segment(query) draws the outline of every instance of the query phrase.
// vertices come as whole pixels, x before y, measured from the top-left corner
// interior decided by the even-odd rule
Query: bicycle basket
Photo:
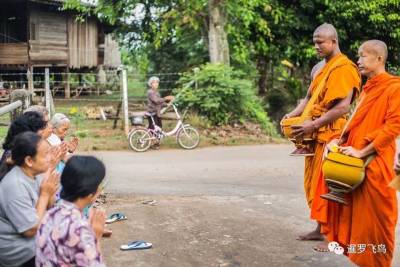
[[[131,116],[130,118],[132,126],[133,125],[142,125],[144,124],[144,120],[143,116]]]

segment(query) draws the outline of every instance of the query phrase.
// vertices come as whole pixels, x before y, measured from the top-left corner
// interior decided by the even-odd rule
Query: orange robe
[[[393,167],[396,148],[395,139],[400,133],[400,78],[384,73],[378,75],[367,81],[360,98],[360,104],[346,131],[347,140],[344,146],[351,146],[360,150],[372,142],[376,152],[376,156],[366,169],[366,178],[362,184],[347,196],[348,206],[342,205],[322,199],[320,195],[328,191],[321,171],[317,190],[310,217],[321,223],[321,233],[325,234],[329,241],[335,241],[344,246],[346,253],[350,260],[360,266],[383,267],[390,266],[393,255],[395,238],[395,228],[397,221],[397,206],[396,191],[387,185],[395,175]]]
[[[310,116],[315,119],[327,112],[331,107],[333,102],[339,100],[346,98],[354,88],[358,92],[361,81],[356,65],[343,54],[338,54],[327,62],[312,82],[309,89],[312,94],[320,83],[325,83],[325,85],[320,93],[318,98],[311,112]],[[314,197],[318,179],[319,170],[321,168],[323,153],[326,143],[335,137],[339,136],[346,122],[345,116],[343,116],[332,123],[323,127],[319,128],[314,146],[315,156],[310,156],[305,158],[304,186],[307,202],[310,207]],[[329,75],[326,80],[326,74]]]

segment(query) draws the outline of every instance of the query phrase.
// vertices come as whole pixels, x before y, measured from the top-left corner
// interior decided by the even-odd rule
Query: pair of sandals
[[[135,250],[141,250],[148,249],[152,247],[152,243],[147,242],[139,240],[140,241],[134,241],[128,244],[124,245],[123,245],[119,248],[124,251]],[[127,220],[127,217],[122,213],[114,213],[109,216],[110,217],[106,220],[106,224],[110,224],[119,221]]]

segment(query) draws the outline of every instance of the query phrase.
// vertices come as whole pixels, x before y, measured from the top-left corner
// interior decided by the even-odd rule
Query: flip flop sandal
[[[134,241],[126,245],[123,245],[119,248],[124,251],[133,250],[139,250],[150,249],[152,247],[152,243],[147,242],[143,241]]]
[[[106,220],[106,224],[108,224],[118,221],[127,220],[127,218],[124,214],[120,213],[115,213],[111,215],[110,215],[108,219]]]
[[[157,201],[156,200],[146,200],[141,202],[143,203],[141,204],[153,205],[154,207],[157,203]]]

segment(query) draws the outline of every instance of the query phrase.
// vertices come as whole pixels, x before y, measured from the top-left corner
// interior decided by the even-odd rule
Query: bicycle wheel
[[[187,125],[188,126],[183,126],[179,131],[177,135],[177,141],[180,146],[185,149],[193,149],[197,147],[200,141],[200,136],[198,132],[194,127]]]
[[[128,137],[129,141],[130,148],[138,152],[143,152],[149,149],[149,148],[151,144],[151,138],[149,133],[147,129],[136,129],[130,133]]]

